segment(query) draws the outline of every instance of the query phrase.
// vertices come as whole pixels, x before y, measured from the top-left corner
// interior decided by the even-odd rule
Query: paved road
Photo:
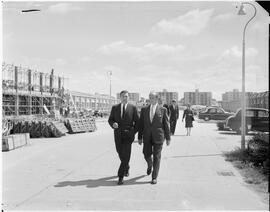
[[[3,208],[19,210],[143,210],[244,210],[267,210],[268,206],[260,200],[259,196],[248,188],[236,169],[230,163],[225,161],[221,152],[231,150],[240,145],[240,137],[230,132],[217,132],[215,123],[202,123],[195,122],[191,137],[186,137],[183,123],[179,122],[176,129],[176,134],[172,139],[171,146],[164,145],[158,185],[150,185],[151,177],[146,175],[146,165],[142,153],[142,147],[134,142],[132,149],[130,176],[125,179],[125,184],[121,186],[116,185],[117,181],[116,175],[119,164],[119,160],[114,147],[112,131],[106,122],[98,121],[98,131],[91,133],[85,133],[67,136],[55,139],[31,139],[32,144],[14,151],[3,153]]]

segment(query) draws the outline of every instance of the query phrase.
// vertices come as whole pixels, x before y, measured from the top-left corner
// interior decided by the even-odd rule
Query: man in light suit
[[[159,171],[161,157],[161,153],[164,140],[166,139],[167,146],[170,144],[170,133],[168,117],[166,109],[158,104],[158,94],[152,91],[149,95],[150,102],[151,104],[141,110],[140,122],[139,123],[138,141],[141,146],[143,141],[143,154],[148,166],[147,171],[148,176],[152,173],[152,179],[151,183],[156,185]],[[151,159],[153,154],[153,160]],[[153,167],[153,173],[152,171]]]
[[[129,163],[130,159],[132,142],[134,141],[135,135],[138,130],[138,125],[139,119],[137,109],[134,105],[128,103],[129,95],[128,91],[124,90],[120,94],[121,103],[113,106],[109,117],[108,121],[110,125],[114,130],[114,138],[115,142],[116,150],[119,156],[121,162],[120,166],[118,170],[118,175],[119,179],[118,181],[118,185],[122,185],[124,176],[129,177]]]
[[[171,135],[174,135],[177,122],[177,121],[179,117],[179,109],[177,103],[176,105],[176,100],[172,100],[172,103],[169,108],[170,110],[170,125]]]

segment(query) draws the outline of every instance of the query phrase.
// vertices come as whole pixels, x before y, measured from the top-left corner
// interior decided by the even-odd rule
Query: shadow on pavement
[[[76,186],[85,186],[88,188],[94,188],[102,186],[117,186],[118,178],[117,176],[110,176],[112,177],[108,177],[97,179],[92,179],[77,181],[66,181],[60,182],[56,185],[53,187],[57,187]],[[123,185],[128,185],[145,184],[149,184],[150,182],[151,181],[137,182],[135,181],[139,179],[140,179],[146,176],[147,175],[142,175],[131,179],[125,180]],[[115,180],[112,179],[117,179]]]
[[[172,158],[180,158],[195,157],[202,157],[217,156],[221,156],[224,154],[206,154],[204,155],[189,155],[175,156],[169,157]]]

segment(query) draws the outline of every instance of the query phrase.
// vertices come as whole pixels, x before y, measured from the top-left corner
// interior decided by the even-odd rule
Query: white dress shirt
[[[150,109],[150,120],[152,123],[153,117],[154,119],[155,112],[158,104],[157,103],[154,105],[151,104]],[[152,118],[151,116],[152,114]],[[151,113],[151,111],[152,111],[152,112]]]

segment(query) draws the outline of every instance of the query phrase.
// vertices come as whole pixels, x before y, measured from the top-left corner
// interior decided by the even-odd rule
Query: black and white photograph
[[[1,78],[2,140],[1,169],[1,211],[8,211],[154,211],[244,211],[269,211],[269,29],[270,19],[267,1],[183,1],[179,0],[129,1],[76,1],[1,1],[1,57],[2,71]]]

